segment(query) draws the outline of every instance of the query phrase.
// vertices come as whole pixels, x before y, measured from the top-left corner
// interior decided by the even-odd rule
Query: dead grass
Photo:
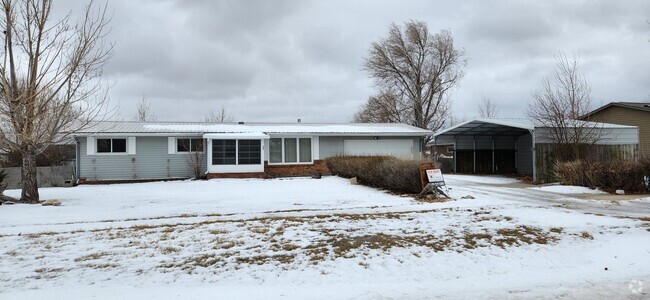
[[[108,255],[110,253],[104,252],[96,252],[98,253],[94,253],[82,256],[74,259],[75,262],[81,262],[86,261],[99,259],[103,257]]]

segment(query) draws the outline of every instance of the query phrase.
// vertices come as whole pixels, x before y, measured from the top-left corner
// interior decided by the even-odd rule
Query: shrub
[[[562,184],[575,185],[597,188],[613,194],[616,190],[621,189],[628,193],[642,193],[650,191],[648,180],[650,177],[650,159],[643,159],[637,162],[621,161],[599,162],[590,162],[581,160],[566,162],[558,162],[556,165],[555,174]]]
[[[420,179],[419,166],[420,162],[409,160],[403,160],[392,157],[384,156],[339,156],[326,159],[327,166],[333,174],[346,178],[357,177],[360,183],[366,185],[391,191],[401,193],[418,193],[422,190]]]

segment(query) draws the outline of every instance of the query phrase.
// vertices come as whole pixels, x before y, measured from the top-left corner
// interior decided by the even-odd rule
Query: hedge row
[[[346,178],[356,177],[361,184],[400,193],[409,193],[413,194],[420,193],[421,187],[419,168],[420,161],[415,161],[403,160],[388,156],[339,156],[326,159],[327,166],[333,174]]]
[[[636,162],[622,161],[600,162],[592,162],[581,160],[566,162],[558,162],[556,165],[555,174],[562,184],[583,186],[600,189],[613,194],[617,190],[621,189],[628,193],[643,193],[650,192],[650,158],[645,158]]]

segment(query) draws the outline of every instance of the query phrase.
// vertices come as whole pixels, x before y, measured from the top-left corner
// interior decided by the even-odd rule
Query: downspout
[[[533,182],[536,183],[537,182],[536,165],[536,153],[534,129],[528,131],[531,135],[532,145],[531,144],[532,158],[532,162],[533,178]]]
[[[80,142],[78,137],[75,137],[75,165],[74,176],[75,180],[79,180],[80,178]]]

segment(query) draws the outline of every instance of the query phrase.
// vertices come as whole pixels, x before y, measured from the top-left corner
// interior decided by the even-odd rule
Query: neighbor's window
[[[312,144],[311,138],[271,138],[269,145],[269,163],[308,163],[312,162]]]
[[[454,147],[453,146],[449,146],[448,148],[447,146],[447,152],[449,153],[454,152]]]
[[[97,139],[97,153],[126,153],[126,138],[115,138],[113,139]]]
[[[243,165],[260,164],[261,158],[261,140],[238,140],[238,164]]]
[[[184,152],[202,152],[204,148],[203,141],[203,139],[198,138],[177,138],[177,152],[181,153]]]
[[[236,165],[236,140],[212,140],[212,165]]]

